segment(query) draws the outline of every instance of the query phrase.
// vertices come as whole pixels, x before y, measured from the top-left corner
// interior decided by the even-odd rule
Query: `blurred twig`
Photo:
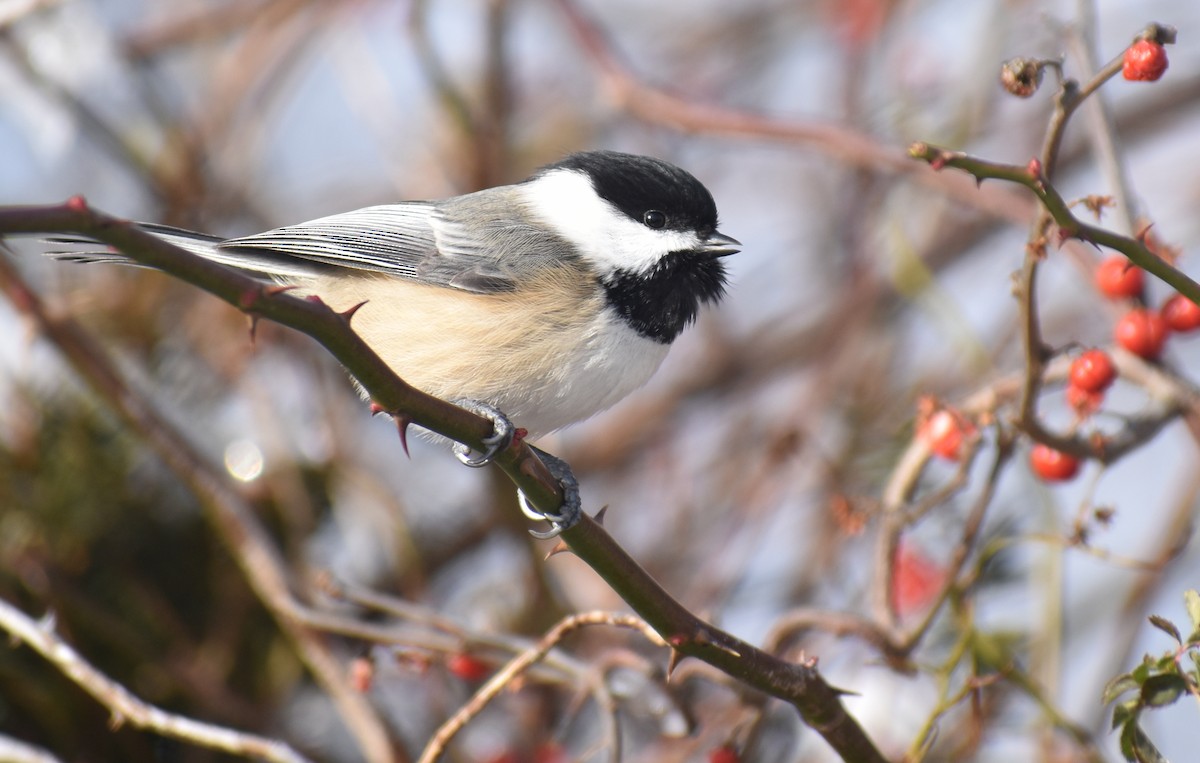
[[[293,7],[296,0],[230,0],[223,2],[205,4],[192,8],[185,8],[165,19],[159,20],[134,31],[123,41],[127,52],[132,58],[143,59],[176,52],[179,48],[240,33],[250,24],[264,17],[272,17],[276,7]]]
[[[0,759],[6,763],[63,763],[60,759],[46,751],[2,734],[0,734]]]
[[[507,180],[508,136],[510,114],[512,107],[508,37],[510,6],[509,0],[487,0],[484,24],[484,60],[482,97],[474,97],[454,81],[449,72],[449,67],[433,43],[428,26],[429,0],[415,0],[410,6],[408,27],[422,73],[461,137],[461,151],[454,153],[468,157],[464,185],[471,190],[493,186]]]
[[[281,763],[308,763],[309,759],[282,742],[198,721],[165,711],[139,699],[122,686],[99,671],[55,633],[53,616],[35,621],[4,600],[0,600],[0,627],[14,639],[31,647],[108,709],[112,715],[112,726],[116,728],[126,723],[170,737],[187,741],[193,744],[246,757],[257,757]],[[0,755],[6,760],[13,760],[5,755],[0,743]]]
[[[908,177],[963,204],[1013,222],[1026,223],[1034,208],[1018,196],[1007,191],[988,189],[980,193],[969,180],[946,177],[913,168],[899,148],[882,144],[873,138],[846,125],[814,121],[787,121],[763,115],[690,100],[645,83],[621,61],[603,31],[571,0],[554,0],[603,79],[611,98],[622,108],[642,119],[684,131],[709,135],[778,141],[816,149],[850,166]]]
[[[44,9],[61,2],[61,0],[0,0],[0,31]]]

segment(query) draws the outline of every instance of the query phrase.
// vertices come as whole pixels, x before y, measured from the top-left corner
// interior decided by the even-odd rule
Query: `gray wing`
[[[414,202],[370,207],[222,242],[216,248],[231,260],[242,257],[259,262],[274,262],[280,275],[292,275],[298,265],[307,264],[309,272],[327,271],[331,267],[382,273],[428,283],[482,293],[511,290],[532,273],[557,261],[563,253],[561,241],[543,234],[530,224],[511,187],[488,190],[440,202]]]

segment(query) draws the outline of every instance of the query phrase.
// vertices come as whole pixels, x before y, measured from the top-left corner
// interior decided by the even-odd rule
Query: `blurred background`
[[[1200,481],[1197,441],[1178,421],[1110,468],[1089,464],[1073,482],[1049,487],[1029,474],[1025,439],[993,480],[996,438],[987,418],[973,463],[930,462],[916,486],[918,499],[962,477],[905,530],[898,554],[880,554],[878,509],[911,443],[922,398],[958,405],[1024,368],[1012,273],[1020,268],[1034,201],[1019,189],[928,170],[904,156],[916,139],[1023,166],[1039,150],[1053,101],[1054,79],[1025,101],[999,87],[999,62],[1014,56],[1066,57],[1066,75],[1085,79],[1152,20],[1180,29],[1167,74],[1155,85],[1113,80],[1100,93],[1118,138],[1104,140],[1102,111],[1084,107],[1069,128],[1058,182],[1066,198],[1117,193],[1099,149],[1114,144],[1128,194],[1103,224],[1128,234],[1130,218],[1148,221],[1194,279],[1200,231],[1200,6],[1189,0],[1027,1],[772,0],[657,2],[578,0],[0,0],[0,204],[55,204],[76,193],[109,213],[233,236],[395,199],[439,198],[518,179],[573,150],[602,147],[655,155],[686,167],[714,192],[725,232],[742,241],[727,299],[682,337],[654,381],[614,409],[538,443],[573,464],[589,511],[608,505],[605,527],[682,603],[746,640],[820,658],[820,668],[886,755],[896,759],[923,738],[927,760],[1119,760],[1103,684],[1174,643],[1145,622],[1151,612],[1186,624],[1182,592],[1200,582],[1200,557],[1190,533]],[[461,467],[443,449],[415,440],[406,459],[392,422],[370,414],[343,372],[309,339],[263,324],[252,343],[244,315],[196,289],[144,269],[47,263],[33,241],[15,241],[13,262],[57,316],[78,320],[139,391],[245,494],[285,560],[297,595],[342,615],[398,629],[394,644],[330,635],[327,646],[348,671],[357,658],[375,666],[368,697],[403,761],[416,756],[437,725],[466,700],[478,680],[465,657],[486,668],[569,612],[626,608],[588,567],[527,536],[506,479]],[[281,738],[320,760],[360,761],[365,753],[245,578],[198,501],[8,301],[0,307],[0,597],[35,616],[53,609],[61,634],[99,668],[145,699],[185,715]],[[569,641],[559,665],[502,697],[455,740],[451,760],[608,760],[599,709],[583,688],[601,676],[613,698],[625,761],[701,760],[727,743],[752,761],[831,760],[830,748],[786,709],[688,662],[665,684],[666,652],[627,632],[596,628]],[[73,761],[217,760],[218,754],[128,728],[110,730],[108,713],[28,649],[0,647],[0,733]],[[785,625],[800,610],[873,615],[882,596],[902,624],[920,621],[963,538],[964,519],[978,503],[987,511],[969,563],[974,585],[940,608],[903,670],[865,640]],[[1051,248],[1037,295],[1046,342],[1108,346],[1119,308],[1097,296],[1090,277],[1100,252]],[[1186,700],[1146,716],[1142,726],[1169,759],[1189,760],[1198,741],[1195,704]],[[405,616],[313,593],[313,572],[412,604]],[[1089,427],[1111,432],[1153,403],[1140,386],[1121,380]],[[1172,338],[1164,363],[1195,379],[1200,347],[1185,336]],[[1059,386],[1048,386],[1040,405],[1048,425],[1063,430],[1073,422]],[[1003,647],[1002,671],[963,645],[964,633]],[[1158,305],[1170,290],[1152,282],[1147,300]],[[1004,428],[1011,409],[990,411]]]

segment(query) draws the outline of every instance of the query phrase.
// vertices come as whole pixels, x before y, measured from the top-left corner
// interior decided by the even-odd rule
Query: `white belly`
[[[503,395],[497,405],[502,410],[511,411],[510,416],[516,425],[526,428],[532,436],[548,433],[589,417],[612,406],[648,381],[661,364],[669,347],[640,336],[626,324],[605,314],[597,318],[589,342],[559,360],[561,366],[552,386],[534,399],[524,401],[513,395],[506,401]]]

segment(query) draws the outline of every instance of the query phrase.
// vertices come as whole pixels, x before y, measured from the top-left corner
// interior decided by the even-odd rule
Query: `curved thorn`
[[[343,311],[336,313],[341,318],[349,325],[355,315],[363,306],[367,304],[369,300],[364,300]]]
[[[398,429],[398,432],[402,448],[406,456],[411,459],[407,438],[408,428],[412,422],[411,418],[405,414],[394,414],[393,417]]]

